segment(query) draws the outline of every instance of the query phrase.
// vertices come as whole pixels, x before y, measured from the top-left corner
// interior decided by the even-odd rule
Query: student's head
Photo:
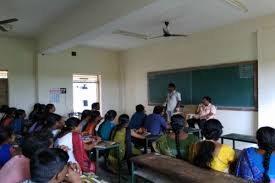
[[[104,117],[106,121],[114,121],[117,115],[117,112],[114,110],[109,110],[105,115],[105,117]]]
[[[263,183],[269,183],[270,181],[270,179],[268,173],[270,165],[270,159],[272,154],[275,150],[275,129],[270,127],[262,127],[257,131],[256,136],[259,148],[265,151],[263,164],[264,168],[264,179]]]
[[[15,117],[15,112],[17,109],[13,107],[9,108],[7,111],[7,116],[9,117],[13,117],[11,118]]]
[[[158,114],[161,115],[163,113],[164,109],[164,107],[162,106],[155,106],[154,110],[153,111],[154,114]]]
[[[84,110],[81,115],[81,120],[83,120],[90,121],[91,119],[91,110]]]
[[[40,103],[36,103],[33,108],[33,111],[37,112],[41,112],[41,104]]]
[[[74,117],[69,118],[66,122],[65,121],[66,127],[63,129],[66,130],[68,132],[75,132],[80,133],[81,131],[80,122],[81,122],[78,118]]]
[[[7,112],[9,108],[9,106],[7,105],[2,105],[0,109],[0,112],[3,113],[7,113]]]
[[[24,110],[20,109],[19,109],[15,111],[15,118],[17,118],[24,119],[26,116],[26,112]]]
[[[65,123],[65,122],[62,116],[59,115],[54,113],[53,113],[49,114],[49,115],[47,119],[47,122],[46,127],[49,129],[62,129],[64,127]]]
[[[11,143],[15,140],[15,136],[13,134],[11,129],[10,128],[6,128],[2,127],[0,129],[0,144]]]
[[[33,182],[42,183],[48,182],[49,183],[57,183],[62,182],[65,178],[68,168],[67,164],[69,158],[68,154],[64,151],[60,149],[41,149],[36,152],[32,157],[30,163],[30,167],[31,179]]]
[[[176,89],[176,85],[173,83],[169,83],[168,86],[168,91],[171,92],[175,91]]]
[[[204,96],[202,99],[202,103],[206,106],[208,106],[211,102],[212,104],[212,99],[208,96]]]
[[[45,111],[46,109],[46,113],[54,113],[56,110],[55,106],[53,105],[55,104],[47,104],[46,107]]]
[[[51,133],[50,132],[46,132],[44,133],[34,134],[34,135],[27,137],[26,138],[23,143],[22,146],[22,154],[26,157],[30,159],[37,150],[42,149],[46,149],[52,147],[53,143],[53,138]]]
[[[199,143],[198,147],[198,151],[196,156],[194,159],[194,164],[199,167],[209,169],[210,167],[210,163],[212,162],[213,158],[213,154],[215,150],[216,146],[215,143],[221,136],[223,132],[223,127],[219,120],[213,119],[211,119],[206,122],[205,123],[202,129],[202,133],[206,139],[206,141],[203,141]]]
[[[182,115],[178,114],[171,116],[171,125],[172,129],[175,134],[175,140],[177,152],[177,158],[181,159],[183,158],[180,151],[180,140],[179,136],[180,132],[184,127],[184,117]]]
[[[119,122],[118,127],[121,128],[128,127],[128,126],[130,119],[128,115],[127,114],[123,114],[121,115],[120,115],[118,120]]]
[[[100,110],[100,106],[99,102],[96,102],[92,104],[92,110],[95,111],[99,111]]]
[[[41,104],[40,108],[41,106],[41,113],[47,112],[46,111],[46,105],[45,104]]]
[[[144,112],[145,112],[145,107],[141,104],[140,104],[136,106],[136,112],[141,112],[139,113]]]
[[[102,118],[100,112],[98,111],[92,111],[91,114],[91,121],[97,123],[99,123]]]

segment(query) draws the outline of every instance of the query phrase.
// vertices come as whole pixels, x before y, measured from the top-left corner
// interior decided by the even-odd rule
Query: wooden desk
[[[235,141],[238,141],[243,142],[256,144],[257,142],[256,137],[252,136],[239,134],[234,133],[230,133],[232,134],[225,135],[221,137],[221,141],[222,145],[224,143],[224,139],[232,140],[233,142],[233,149],[235,149]]]
[[[185,161],[166,156],[161,155],[149,154],[139,156],[131,159],[132,163],[132,183],[136,183],[136,177],[140,177],[153,182],[162,183],[223,183],[247,183],[249,182],[237,177],[219,172],[208,170],[201,169],[192,165]],[[142,168],[136,168],[140,166]]]

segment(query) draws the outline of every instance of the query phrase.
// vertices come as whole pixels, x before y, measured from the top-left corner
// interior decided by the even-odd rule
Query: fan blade
[[[7,24],[12,23],[18,21],[18,19],[16,18],[12,18],[14,19],[9,19],[1,21],[0,20],[0,24]]]
[[[188,35],[180,34],[170,34],[170,37],[188,37]]]
[[[147,40],[148,38],[148,36],[144,34],[140,34],[138,33],[125,31],[121,30],[116,30],[118,31],[114,31],[113,34],[116,34],[125,36],[137,38]]]
[[[8,32],[4,27],[0,26],[0,30],[3,32]]]
[[[165,36],[161,35],[159,36],[149,37],[148,40],[160,38],[163,38]]]

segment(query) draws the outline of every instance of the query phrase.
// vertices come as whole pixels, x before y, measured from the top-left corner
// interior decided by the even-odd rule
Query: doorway
[[[73,106],[74,112],[81,112],[84,110],[89,109],[90,111],[92,103],[97,102],[99,102],[100,96],[100,76],[98,75],[86,75],[74,74],[73,77]]]
[[[3,105],[8,105],[9,101],[8,99],[9,99],[8,83],[8,71],[0,71],[0,106]]]

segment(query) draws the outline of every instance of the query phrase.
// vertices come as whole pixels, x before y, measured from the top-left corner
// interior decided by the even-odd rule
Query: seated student
[[[216,114],[216,107],[210,102],[212,101],[210,97],[206,96],[202,98],[202,103],[200,104],[199,105],[196,111],[196,114],[198,114],[198,118],[193,118],[187,121],[189,125],[190,128],[195,128],[195,127],[196,122],[201,130],[206,121],[210,119],[214,119]]]
[[[84,110],[81,115],[81,118],[80,129],[82,133],[84,129],[87,124],[91,119],[91,110]]]
[[[175,157],[181,159],[188,160],[189,147],[193,144],[196,144],[199,140],[195,135],[184,132],[183,129],[185,125],[185,121],[183,116],[179,114],[178,114],[171,116],[171,125],[173,133],[166,134],[159,138],[153,145],[155,151],[161,154],[170,156]]]
[[[20,109],[19,109],[15,111],[15,118],[12,123],[11,125],[11,129],[12,129],[14,134],[19,135],[21,135],[23,131],[25,121],[26,113],[24,110]]]
[[[127,161],[134,155],[138,155],[142,153],[132,145],[131,138],[132,137],[134,137],[140,139],[144,139],[145,137],[136,133],[134,130],[132,130],[128,127],[129,123],[129,116],[125,114],[121,114],[118,120],[118,124],[113,131],[111,137],[111,141],[113,141],[119,144],[119,157],[121,160],[126,159]],[[118,167],[117,156],[117,150],[111,150],[108,157],[108,163],[113,172],[117,172],[116,171]]]
[[[225,144],[221,144],[217,142],[221,136],[223,132],[223,127],[219,120],[214,119],[210,119],[204,126],[202,129],[202,133],[206,139],[206,140],[198,143],[191,146],[190,150],[189,159],[193,164],[201,168],[211,169],[222,172],[228,172],[230,165],[235,159],[235,152],[230,146]]]
[[[32,123],[37,121],[38,120],[38,116],[42,115],[41,114],[41,104],[40,103],[36,103],[33,108],[32,112],[30,113],[28,118]]]
[[[112,131],[115,127],[116,125],[114,121],[117,115],[117,112],[113,110],[109,110],[106,114],[104,120],[104,121],[100,126],[98,131],[98,135],[102,138],[101,139],[106,141],[110,140],[110,136]]]
[[[54,139],[55,139],[65,125],[65,122],[62,116],[59,115],[54,113],[50,113],[48,117],[45,125],[42,129],[41,131],[48,131],[48,130],[52,132]]]
[[[9,108],[4,118],[2,119],[1,124],[3,127],[10,127],[11,124],[14,119],[15,115],[16,108]]]
[[[15,154],[15,150],[12,145],[12,144],[15,140],[15,138],[14,134],[13,134],[11,129],[2,127],[1,129],[0,127],[0,168],[5,165],[5,163],[9,161]]]
[[[5,183],[18,183],[30,178],[30,160],[33,155],[37,150],[41,149],[45,149],[52,146],[51,133],[44,133],[40,134],[36,134],[32,136],[26,138],[22,146],[22,155],[17,155],[15,156],[4,165],[0,171],[0,180],[5,180]]]
[[[135,113],[131,118],[129,126],[132,129],[138,129],[142,127],[143,127],[145,121],[147,116],[145,113],[145,109],[143,105],[140,104],[136,106],[136,111]]]
[[[270,127],[263,127],[258,130],[256,136],[259,149],[254,148],[250,148],[243,150],[239,158],[237,165],[236,175],[245,179],[251,181],[258,183],[275,183],[275,129]]]
[[[153,135],[155,136],[160,135],[166,130],[167,130],[168,126],[165,120],[162,115],[164,111],[164,107],[162,106],[156,106],[154,109],[153,114],[151,114],[147,117],[145,121],[144,128]]]
[[[84,133],[94,136],[96,135],[96,130],[95,130],[97,126],[100,122],[102,119],[101,115],[99,111],[92,111],[91,114],[91,119],[88,123],[85,128]]]
[[[91,111],[100,111],[100,103],[98,102],[96,102],[92,104],[91,109],[92,107]]]
[[[82,171],[85,172],[95,172],[95,167],[94,163],[90,161],[89,157],[86,152],[87,151],[91,151],[100,140],[100,138],[96,139],[97,141],[93,143],[84,143],[81,138],[80,131],[80,121],[78,118],[72,117],[73,118],[69,118],[66,122],[66,127],[62,129],[62,132],[58,135],[58,139],[56,141],[56,145],[60,146],[62,145],[68,147],[69,162],[78,163],[80,166]]]
[[[80,183],[81,181],[80,175],[79,172],[75,171],[74,172],[75,168],[71,165],[67,163],[69,158],[66,152],[60,149],[41,149],[36,152],[32,157],[30,163],[30,167],[31,177],[29,180],[25,180],[23,183],[57,183],[62,182],[65,180],[70,183]]]

